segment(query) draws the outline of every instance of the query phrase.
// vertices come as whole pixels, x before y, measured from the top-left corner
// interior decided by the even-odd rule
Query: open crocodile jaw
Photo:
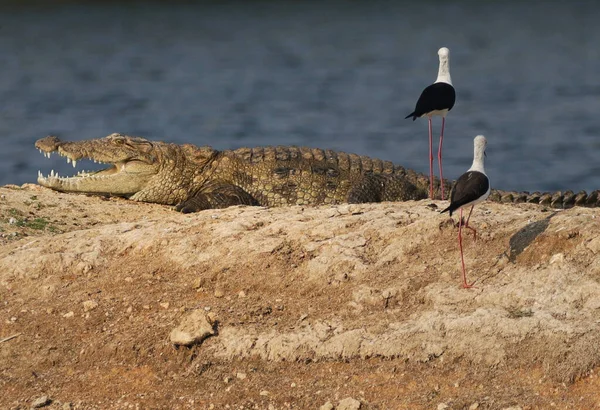
[[[99,171],[80,171],[77,175],[69,177],[62,177],[57,173],[52,170],[49,175],[45,176],[39,170],[37,182],[41,185],[56,190],[64,192],[93,193],[117,195],[118,196],[129,196],[138,192],[144,188],[149,180],[154,174],[153,167],[140,161],[132,160],[134,161],[120,161],[113,164],[109,163],[109,167]],[[67,163],[71,163],[75,169],[78,160],[82,157],[76,159],[72,157],[57,144],[52,151],[46,151],[38,147],[40,152],[49,159],[53,151],[66,158]],[[97,160],[89,158],[96,163],[105,163]],[[127,168],[135,168],[130,170]]]

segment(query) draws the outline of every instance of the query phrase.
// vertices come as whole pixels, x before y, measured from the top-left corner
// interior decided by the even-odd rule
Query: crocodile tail
[[[489,199],[495,202],[506,203],[531,203],[548,206],[552,208],[563,209],[571,208],[575,206],[588,207],[600,207],[600,191],[596,190],[588,194],[585,190],[576,194],[571,191],[548,193],[544,193],[536,192],[532,193],[526,192],[516,192],[497,190],[493,190],[489,197]]]

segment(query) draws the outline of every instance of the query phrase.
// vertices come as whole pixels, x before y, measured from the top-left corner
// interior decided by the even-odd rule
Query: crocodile
[[[61,140],[55,136],[48,136],[35,142],[35,146],[47,157],[56,152],[75,166],[83,158],[111,165],[101,171],[83,171],[72,177],[62,177],[52,171],[47,177],[38,172],[38,184],[58,191],[119,196],[134,200],[175,206],[176,210],[186,213],[235,205],[248,205],[273,207],[292,205],[312,205],[419,200],[429,198],[429,176],[383,160],[330,150],[290,146],[262,147],[220,151],[207,146],[159,142],[115,133],[103,138],[71,142]],[[534,203],[556,208],[569,208],[575,206],[600,207],[600,191],[578,192],[533,193],[492,190],[489,200],[506,203]],[[440,180],[434,180],[434,199],[441,199]],[[446,187],[452,182],[444,180]]]

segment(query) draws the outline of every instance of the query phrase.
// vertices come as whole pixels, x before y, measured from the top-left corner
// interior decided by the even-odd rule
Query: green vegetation
[[[29,221],[25,219],[19,220],[17,221],[16,225],[21,227],[25,227],[37,230],[42,230],[46,228],[48,226],[49,222],[47,219],[43,218],[36,218],[30,221]]]
[[[32,219],[31,220],[23,216],[23,213],[17,209],[11,207],[8,212],[9,217],[5,219],[9,224],[13,218],[12,225],[19,227],[27,228],[37,230],[47,230],[54,233],[61,231],[54,226],[50,225],[50,221],[44,217],[40,217]]]
[[[9,215],[13,217],[21,216],[22,214],[22,212],[15,208],[10,208],[8,211]]]
[[[512,309],[508,309],[508,317],[512,319],[516,319],[525,317],[529,317],[533,316],[533,311],[530,309],[510,308]]]

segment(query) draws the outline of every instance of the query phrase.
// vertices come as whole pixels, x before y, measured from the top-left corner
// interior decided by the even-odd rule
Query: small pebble
[[[44,395],[33,401],[31,405],[33,409],[34,408],[41,408],[46,406],[50,404],[51,403],[51,399],[48,396]]]
[[[88,312],[94,309],[98,306],[98,302],[92,300],[88,300],[83,302],[83,308],[84,312]]]
[[[214,292],[214,296],[217,298],[222,298],[224,296],[224,292],[223,289],[219,288],[216,288]]]
[[[361,402],[351,397],[347,397],[339,402],[337,407],[335,408],[338,410],[359,410],[361,406]]]
[[[333,404],[329,401],[327,402],[321,406],[320,406],[319,410],[333,410],[334,408]]]
[[[469,406],[469,410],[475,410],[479,408],[479,403],[477,402],[475,402]]]
[[[198,289],[202,288],[205,284],[205,279],[200,277],[195,279],[192,284],[193,289]]]
[[[263,391],[260,391],[259,395],[262,396],[267,396],[271,393],[270,392],[266,390],[261,390]]]
[[[244,378],[245,380],[247,376],[246,373],[238,372],[236,375],[237,378],[243,380]]]
[[[9,218],[8,223],[12,225],[13,225],[17,223],[17,221],[14,217],[10,217],[12,218]]]
[[[449,406],[445,403],[439,403],[437,406],[437,410],[444,410],[448,408]]]
[[[69,312],[63,315],[64,318],[70,318],[74,317],[74,312],[72,311]]]

